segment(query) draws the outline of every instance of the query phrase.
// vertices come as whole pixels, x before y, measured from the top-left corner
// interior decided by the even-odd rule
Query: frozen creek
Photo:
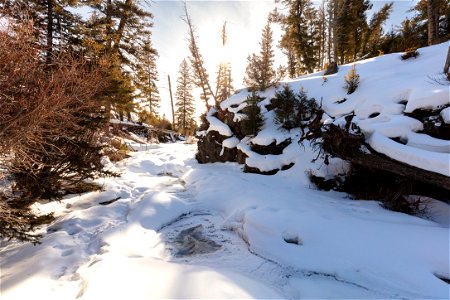
[[[303,171],[311,166],[298,161],[292,169],[275,176],[245,175],[237,164],[197,164],[194,158],[195,145],[168,144],[152,146],[150,150],[136,153],[129,159],[111,167],[121,172],[122,177],[101,179],[105,191],[71,196],[62,201],[35,206],[43,212],[56,211],[57,221],[42,230],[44,237],[38,246],[11,242],[3,244],[0,253],[2,299],[24,299],[32,295],[40,299],[92,299],[223,298],[447,298],[450,286],[435,276],[448,277],[448,225],[383,210],[375,201],[350,201],[343,194],[318,192],[309,187]],[[306,153],[301,161],[309,162],[314,153]]]

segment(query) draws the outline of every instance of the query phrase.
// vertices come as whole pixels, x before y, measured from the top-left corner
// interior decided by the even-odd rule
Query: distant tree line
[[[369,20],[367,12],[373,8],[370,0],[323,0],[319,7],[314,6],[311,0],[275,0],[277,6],[269,16],[269,22],[263,30],[263,35],[261,43],[261,51],[259,55],[254,54],[248,57],[248,63],[244,84],[249,87],[263,90],[277,82],[277,73],[273,66],[272,34],[270,30],[270,23],[279,24],[283,31],[279,46],[288,59],[285,70],[290,78],[325,69],[330,65],[351,63],[358,60],[389,53],[402,51],[434,44],[449,40],[450,36],[450,3],[445,0],[420,0],[411,10],[415,15],[402,21],[400,26],[391,28],[387,33],[383,28],[392,11],[393,3],[384,4],[380,10],[373,13]]]

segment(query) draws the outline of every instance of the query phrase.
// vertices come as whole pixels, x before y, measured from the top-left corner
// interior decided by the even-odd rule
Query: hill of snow
[[[442,72],[448,47],[448,42],[439,45],[418,49],[420,56],[403,61],[400,53],[386,55],[357,62],[354,65],[360,77],[360,83],[355,92],[349,95],[344,87],[344,78],[354,64],[340,66],[338,73],[326,76],[321,72],[302,77],[286,82],[294,91],[305,90],[308,96],[320,101],[326,114],[325,123],[332,123],[343,126],[345,122],[344,117],[354,113],[352,121],[362,130],[367,142],[374,150],[400,162],[450,177],[450,144],[448,140],[443,140],[421,133],[424,127],[422,122],[405,114],[420,110],[441,110],[442,121],[449,124],[449,110],[444,108],[450,106],[449,85]],[[295,130],[287,131],[277,130],[278,126],[273,121],[274,115],[273,111],[267,111],[266,107],[284,83],[278,87],[269,89],[259,94],[266,99],[259,104],[267,122],[256,137],[243,139],[238,143],[231,143],[248,156],[245,163],[262,171],[269,171],[292,163],[300,151],[294,142],[284,150],[283,155],[260,155],[250,150],[249,144],[268,145],[275,140],[277,144],[289,138],[297,142],[299,135]],[[234,113],[234,119],[240,119],[240,112],[246,105],[244,101],[249,94],[246,90],[242,91],[221,103],[221,109]],[[208,131],[215,130],[223,135],[233,137],[232,133],[228,126],[213,116],[215,111],[210,111],[207,119],[210,124]],[[228,141],[222,146],[231,148]]]

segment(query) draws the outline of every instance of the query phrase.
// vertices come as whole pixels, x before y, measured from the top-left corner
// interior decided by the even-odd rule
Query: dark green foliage
[[[296,115],[295,122],[299,127],[304,128],[312,121],[315,115],[319,108],[319,106],[314,98],[308,98],[306,93],[302,88],[297,95],[296,110]]]
[[[321,37],[319,32],[324,24],[318,23],[318,12],[314,7],[312,1],[308,0],[280,0],[281,3],[288,12],[284,14],[277,11],[271,16],[281,25],[284,32],[280,44],[281,47],[288,56],[288,63],[289,76],[292,78],[303,74],[312,72],[318,67],[319,59],[320,41]]]
[[[93,11],[85,25],[86,29],[83,44],[87,55],[93,60],[106,66],[105,76],[108,80],[110,87],[102,97],[107,113],[113,108],[122,117],[125,113],[130,114],[135,108],[134,100],[136,97],[134,85],[142,89],[141,97],[146,99],[151,107],[156,109],[159,97],[156,87],[153,83],[157,75],[154,65],[157,54],[150,41],[152,22],[152,14],[142,8],[138,0],[113,1],[109,0],[91,0],[86,3],[92,7]]]
[[[246,101],[247,105],[242,111],[246,116],[241,122],[241,134],[248,136],[256,136],[260,129],[264,125],[264,121],[262,116],[260,107],[259,107],[258,103],[262,101],[264,98],[259,96],[256,92],[252,92],[252,94],[247,97]]]
[[[192,94],[192,80],[189,65],[185,58],[180,65],[179,76],[177,80],[177,84],[175,96],[176,100],[176,109],[175,114],[176,126],[179,132],[186,134],[191,134],[194,130],[196,124],[194,119],[195,111],[194,98]]]
[[[296,109],[299,105],[299,101],[297,95],[293,91],[288,85],[284,85],[283,89],[275,94],[275,98],[272,99],[272,104],[276,107],[275,112],[275,123],[282,125],[282,127],[289,130],[293,128],[297,127],[297,111]]]
[[[302,88],[296,95],[294,92],[288,85],[285,85],[282,90],[276,93],[275,98],[272,99],[272,103],[275,107],[275,122],[282,125],[282,127],[289,130],[298,127],[302,130],[302,134],[305,135],[305,130],[313,121],[316,115],[319,110],[319,106],[314,98],[308,98],[306,93]]]
[[[356,72],[356,68],[354,64],[348,73],[348,74],[344,76],[345,84],[344,88],[347,90],[347,94],[351,94],[356,90],[359,85],[360,81],[360,77],[358,73]]]
[[[378,55],[378,51],[380,50],[380,43],[382,38],[383,32],[383,25],[389,17],[389,16],[392,11],[393,4],[392,2],[384,5],[378,12],[374,13],[368,25],[367,33],[364,36],[363,47],[361,55],[365,55],[374,56]]]
[[[20,241],[28,241],[37,244],[42,236],[31,233],[36,227],[50,222],[54,219],[51,214],[38,216],[31,212],[29,208],[16,208],[10,204],[13,202],[11,198],[7,199],[4,195],[0,195],[0,237],[10,240],[11,239],[16,239]]]
[[[144,104],[144,107],[147,107],[150,114],[157,115],[160,104],[160,98],[159,91],[156,85],[158,78],[156,59],[158,55],[157,51],[154,49],[151,43],[150,37],[148,37],[143,46],[137,50],[137,54],[138,60],[135,64],[135,74],[133,80],[140,92],[139,96],[141,99],[141,104]]]
[[[343,0],[342,4],[339,7],[338,11],[336,32],[337,42],[337,53],[340,59],[341,64],[348,62],[357,60],[357,58],[361,56],[361,52],[363,47],[363,36],[367,33],[368,27],[366,15],[367,11],[372,8],[372,4],[367,0]]]

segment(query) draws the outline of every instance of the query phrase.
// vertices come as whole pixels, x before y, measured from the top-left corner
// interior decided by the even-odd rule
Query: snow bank
[[[220,134],[224,136],[232,136],[233,134],[230,128],[226,124],[222,122],[218,119],[212,116],[206,116],[206,118],[209,124],[209,128],[208,128],[207,132],[214,131],[216,131]]]
[[[360,84],[354,93],[348,95],[344,87],[344,77],[354,64],[339,66],[338,73],[324,77],[322,72],[300,77],[286,82],[294,91],[304,89],[309,96],[321,102],[328,118],[325,122],[343,126],[345,122],[344,117],[350,114],[354,114],[353,122],[361,128],[371,146],[376,150],[395,160],[430,171],[448,176],[450,168],[449,142],[417,133],[423,130],[423,123],[404,114],[419,109],[428,109],[435,110],[450,104],[449,86],[447,81],[440,83],[432,79],[442,77],[442,65],[446,58],[448,42],[441,44],[419,49],[420,54],[416,59],[402,60],[399,53],[390,54],[361,61],[355,63],[356,70],[360,77]],[[286,133],[278,131],[273,121],[274,115],[273,111],[267,112],[265,107],[274,96],[277,89],[272,88],[261,93],[266,99],[261,102],[262,111],[267,123],[251,142],[260,145],[268,145],[275,140],[277,144],[286,139]],[[221,108],[233,112],[239,112],[248,94],[247,90],[243,90],[221,103]],[[261,159],[261,164],[272,165],[280,165],[268,158],[255,156],[250,160],[252,165],[257,165],[256,160]],[[441,115],[445,123],[450,123],[450,109],[442,109]],[[407,141],[406,146],[396,142],[390,138],[400,138]],[[285,83],[281,83],[279,89]]]
[[[41,299],[105,299],[128,298],[132,299],[183,298],[251,298],[258,299],[339,298],[343,299],[394,298],[448,299],[448,284],[434,276],[449,277],[449,251],[448,204],[434,202],[429,220],[385,210],[375,201],[354,201],[337,192],[322,192],[310,189],[304,172],[313,165],[309,162],[315,155],[307,144],[300,160],[296,155],[296,166],[270,177],[243,173],[236,163],[199,165],[195,160],[195,145],[176,143],[157,145],[147,151],[133,153],[131,157],[115,165],[122,177],[101,179],[104,190],[85,194],[68,196],[60,202],[38,204],[33,208],[43,212],[56,211],[56,221],[40,231],[45,235],[40,246],[5,241],[0,250],[2,277],[1,292],[2,300],[34,298]],[[208,216],[215,216],[205,228],[222,248],[215,253],[178,258],[171,256],[168,237],[176,234],[203,221]]]

